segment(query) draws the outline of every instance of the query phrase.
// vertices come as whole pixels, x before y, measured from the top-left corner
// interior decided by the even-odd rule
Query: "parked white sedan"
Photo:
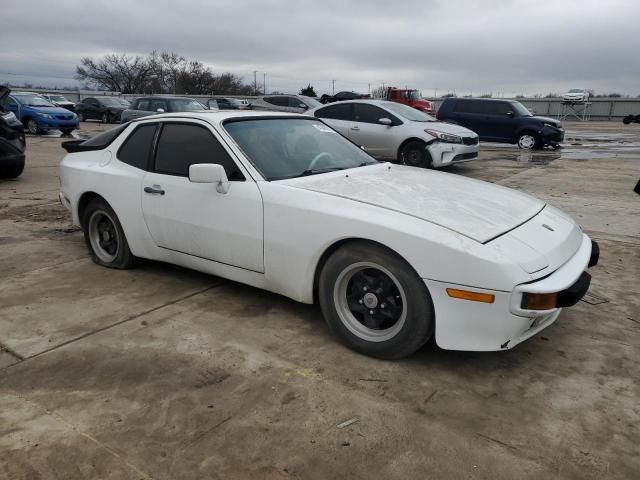
[[[462,126],[441,122],[427,114],[409,106],[389,101],[375,100],[353,100],[334,103],[316,108],[305,113],[319,118],[353,142],[365,148],[368,153],[377,159],[403,163],[410,166],[428,168],[437,168],[473,159],[478,156],[479,137],[476,133]]]
[[[69,153],[60,164],[61,202],[72,212],[73,222],[83,228],[90,255],[96,263],[113,268],[131,268],[139,257],[177,264],[275,292],[307,304],[317,301],[331,330],[347,345],[362,353],[384,358],[399,358],[415,352],[434,334],[440,348],[464,350],[497,350],[510,348],[545,328],[557,318],[562,307],[574,305],[588,289],[590,277],[584,270],[597,262],[598,250],[572,219],[544,202],[513,190],[451,174],[379,162],[316,118],[299,115],[231,112],[164,114],[137,120],[84,141],[73,141],[63,144]]]

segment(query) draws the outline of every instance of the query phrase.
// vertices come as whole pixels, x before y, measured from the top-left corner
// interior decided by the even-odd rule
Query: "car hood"
[[[545,202],[519,192],[490,183],[466,178],[453,174],[385,163],[348,170],[348,175],[341,171],[279,181],[289,186],[340,197],[412,216],[443,227],[482,243],[486,242],[524,223],[540,212],[545,207]]]
[[[550,117],[546,117],[536,115],[531,118],[534,118],[545,123],[551,124],[552,125],[556,125],[559,129],[561,126],[561,122],[556,119]]]
[[[64,108],[60,107],[45,107],[29,106],[28,108],[38,112],[41,113],[53,114],[68,115],[72,114],[73,113]]]

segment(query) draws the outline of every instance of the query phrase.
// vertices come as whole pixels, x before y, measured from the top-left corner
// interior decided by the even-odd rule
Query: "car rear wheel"
[[[426,148],[426,143],[417,140],[408,142],[401,150],[400,157],[400,162],[410,166],[424,168],[432,168],[432,159],[430,154]]]
[[[432,301],[425,285],[409,264],[397,255],[382,246],[366,242],[352,242],[345,245],[332,254],[322,269],[319,281],[319,300],[324,317],[331,331],[347,346],[363,354],[386,359],[398,359],[412,354],[425,344],[433,332],[434,317]]]
[[[539,147],[539,141],[538,136],[531,132],[524,132],[518,137],[517,142],[519,148],[529,150]]]
[[[79,115],[80,120],[81,122],[85,122],[87,121],[87,117],[85,112],[81,112]]]
[[[101,119],[102,123],[110,123],[111,121],[109,113],[106,112],[102,114]]]
[[[65,135],[69,135],[71,134],[73,130],[71,129],[61,129],[62,134]]]
[[[84,237],[91,257],[94,262],[105,267],[120,269],[127,269],[135,266],[137,260],[130,250],[122,227],[115,213],[105,200],[99,198],[91,201],[83,213],[82,223],[84,230]]]

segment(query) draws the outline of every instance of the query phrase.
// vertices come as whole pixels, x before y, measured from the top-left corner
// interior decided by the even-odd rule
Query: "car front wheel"
[[[91,257],[94,262],[105,267],[120,269],[127,269],[135,266],[137,260],[130,250],[122,227],[115,213],[105,200],[98,198],[91,201],[84,211],[82,224],[84,229],[84,237]]]
[[[524,149],[530,150],[538,147],[539,141],[536,135],[530,132],[524,132],[519,136],[517,140],[517,144],[519,148]]]
[[[110,115],[106,112],[102,114],[101,119],[102,123],[110,123],[111,121]]]
[[[426,147],[426,143],[417,140],[408,142],[402,149],[400,153],[400,157],[399,161],[404,164],[410,166],[424,168],[432,168],[432,159],[430,154]]]
[[[319,300],[324,317],[331,331],[347,346],[363,354],[385,359],[398,359],[412,354],[425,344],[433,333],[434,317],[433,307],[429,293],[423,282],[408,263],[394,253],[379,245],[366,242],[351,242],[338,249],[326,262],[321,272],[319,282]]]
[[[31,134],[35,135],[41,133],[41,131],[38,126],[36,121],[33,119],[29,119],[27,122],[27,131]]]

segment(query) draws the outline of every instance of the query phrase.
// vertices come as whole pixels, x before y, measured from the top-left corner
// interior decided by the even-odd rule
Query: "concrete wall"
[[[619,120],[628,114],[640,114],[640,99],[608,98],[595,98],[590,101],[589,116],[591,120]],[[558,117],[562,110],[562,100],[558,98],[545,99],[525,98],[519,98],[518,100],[535,114],[552,117]],[[87,90],[73,91],[32,89],[28,91],[43,93],[55,93],[65,95],[69,100],[77,101],[90,96],[110,95],[121,96],[128,99],[133,99],[142,95],[124,94],[109,92],[85,91]],[[432,102],[437,110],[442,102],[442,98],[426,98]],[[189,95],[187,96],[205,101],[210,97],[207,95]],[[246,96],[233,96],[237,98],[244,98],[250,100],[256,97]],[[570,120],[576,120],[572,117],[566,118]]]

